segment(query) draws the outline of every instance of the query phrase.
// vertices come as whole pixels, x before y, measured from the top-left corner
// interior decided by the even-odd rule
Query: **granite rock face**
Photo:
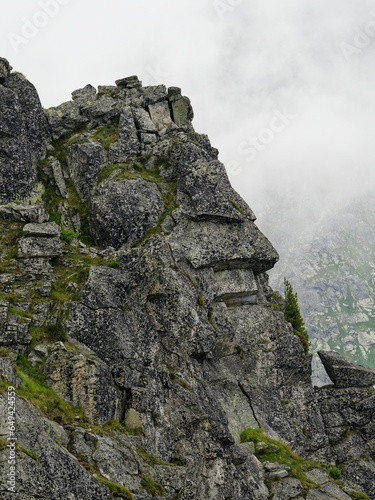
[[[36,161],[44,156],[47,142],[50,137],[48,125],[35,87],[22,75],[18,73],[12,73],[9,63],[4,59],[1,64],[0,93],[0,201],[5,202],[14,200],[18,201],[28,196],[33,187],[36,180]]]
[[[36,498],[73,500],[123,498],[165,498],[169,500],[265,500],[269,498],[347,498],[349,489],[375,498],[373,487],[365,479],[374,475],[375,437],[375,391],[369,374],[365,384],[360,382],[361,367],[352,367],[351,386],[330,355],[336,384],[316,389],[311,385],[311,359],[285,317],[265,274],[277,263],[278,253],[256,225],[253,212],[233,188],[208,138],[193,131],[191,102],[175,87],[156,86],[144,88],[137,77],[132,76],[96,90],[89,85],[72,93],[72,101],[45,112],[56,146],[48,146],[48,158],[39,163],[39,177],[46,190],[43,205],[4,205],[0,207],[0,345],[1,349],[0,446],[0,490],[3,498]],[[241,443],[241,435],[247,428],[262,429],[266,437],[286,443],[306,459],[342,467],[343,482],[340,486],[330,481],[326,470],[312,463],[313,471],[297,478],[292,466],[269,460],[267,443]],[[6,482],[8,450],[2,444],[7,437],[7,385],[16,386],[17,480],[16,492],[10,491]],[[0,82],[8,78],[10,68],[0,59]]]
[[[318,354],[329,376],[334,383],[336,387],[358,387],[375,386],[375,369],[361,366],[349,361],[336,352],[328,351],[318,351]]]

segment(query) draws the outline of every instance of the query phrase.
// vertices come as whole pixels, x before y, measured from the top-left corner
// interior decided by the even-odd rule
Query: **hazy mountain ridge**
[[[286,206],[281,207],[278,213],[279,217],[277,229],[267,217],[270,213],[269,209],[262,214],[260,225],[275,244],[280,254],[280,261],[270,273],[270,282],[275,289],[283,291],[283,278],[288,276],[298,294],[300,307],[309,333],[314,353],[320,349],[337,351],[348,359],[370,367],[375,367],[375,203],[371,194],[359,200],[350,200],[343,206],[335,206],[330,213],[311,224],[308,230],[296,232],[287,222],[292,215]],[[330,383],[318,359],[314,356],[313,369],[313,380],[317,383]],[[294,212],[299,210],[294,206]]]

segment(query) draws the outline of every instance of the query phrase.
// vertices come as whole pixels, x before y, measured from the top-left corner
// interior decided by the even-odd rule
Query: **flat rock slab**
[[[336,352],[332,351],[318,351],[318,354],[330,378],[336,386],[341,388],[346,387],[362,387],[375,385],[375,369],[358,365],[349,361]]]
[[[302,492],[303,488],[302,484],[297,478],[290,477],[276,483],[272,487],[272,492],[274,495],[273,500],[287,500],[292,499],[298,496]]]
[[[308,479],[312,481],[317,485],[327,483],[329,480],[327,473],[326,473],[320,469],[314,469],[310,471],[307,471],[305,474]]]
[[[26,237],[28,238],[21,239],[18,243],[18,258],[34,258],[38,257],[47,258],[59,257],[62,253],[63,248],[62,243],[58,238],[44,237]]]
[[[23,231],[26,235],[34,236],[55,237],[59,237],[61,233],[61,227],[54,222],[48,222],[46,223],[29,223],[24,226]]]
[[[41,205],[30,205],[10,204],[5,205],[0,205],[0,219],[7,220],[11,220],[16,222],[37,223],[42,223],[48,220],[49,216],[45,208]]]
[[[308,493],[306,499],[309,500],[351,500],[351,497],[344,492],[343,490],[333,483],[329,482],[317,488],[311,489]]]

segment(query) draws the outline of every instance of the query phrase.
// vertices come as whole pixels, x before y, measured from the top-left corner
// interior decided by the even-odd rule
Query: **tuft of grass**
[[[164,497],[165,495],[164,489],[160,482],[155,480],[148,476],[143,475],[142,477],[141,484],[142,486],[150,496],[159,496]]]
[[[64,401],[49,387],[45,383],[43,373],[39,367],[33,367],[23,355],[18,358],[16,365],[17,374],[22,379],[22,384],[16,389],[18,396],[28,399],[41,411],[41,413],[51,420],[53,420],[62,425],[69,425],[75,421],[76,416],[79,416],[82,422],[88,422],[83,409],[69,404]]]
[[[109,488],[111,493],[110,498],[111,499],[118,498],[122,498],[128,500],[133,500],[133,496],[129,490],[122,486],[116,483],[114,483],[110,481],[99,475],[95,474],[94,476],[97,481],[103,484]]]
[[[39,463],[39,459],[37,455],[33,452],[25,448],[21,447],[18,449],[30,457],[34,460]]]
[[[236,210],[242,214],[243,214],[243,209],[237,205],[234,201],[230,200],[228,200],[233,206]]]
[[[201,293],[198,299],[198,303],[200,307],[204,307],[205,302],[204,299],[203,295]]]
[[[96,129],[92,136],[93,140],[101,143],[104,148],[109,152],[110,145],[118,140],[118,131],[119,117],[115,117],[111,122],[103,126]]]
[[[73,238],[77,238],[79,237],[79,233],[71,229],[66,229],[62,224],[62,228],[61,237],[60,235],[61,240],[69,244]]]
[[[253,442],[255,446],[255,456],[262,462],[268,461],[271,462],[277,462],[281,464],[287,464],[290,468],[289,475],[298,479],[302,483],[305,493],[311,488],[317,486],[313,482],[306,477],[305,471],[321,467],[318,463],[309,461],[295,454],[288,445],[272,439],[265,435],[262,429],[258,429],[248,428],[240,434],[241,442]]]
[[[115,259],[109,263],[108,266],[112,268],[120,268],[120,263],[118,259]]]
[[[355,500],[370,500],[370,499],[365,493],[353,491],[350,494],[351,497]]]

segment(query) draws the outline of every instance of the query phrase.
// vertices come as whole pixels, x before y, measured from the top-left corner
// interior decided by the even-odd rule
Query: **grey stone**
[[[306,477],[318,485],[323,484],[329,481],[328,474],[322,470],[320,469],[313,469],[313,470],[305,472]]]
[[[297,478],[289,477],[279,482],[273,483],[271,491],[274,495],[273,500],[289,500],[298,496],[302,492],[303,488],[302,484]]]
[[[56,107],[52,107],[45,110],[46,117],[48,121],[54,139],[59,138],[64,132],[68,132],[80,125],[88,123],[89,119],[88,117],[81,114],[80,105],[80,101],[78,100],[66,102]]]
[[[41,205],[33,205],[11,204],[4,205],[0,205],[0,219],[16,221],[16,222],[37,223],[42,223],[47,221],[49,217],[48,213],[45,208]]]
[[[62,253],[62,243],[59,239],[55,238],[45,237],[27,237],[19,240],[18,245],[18,258],[51,258],[60,256]]]
[[[318,351],[318,354],[329,376],[334,383],[336,387],[354,387],[371,386],[375,385],[375,369],[358,365],[349,361],[336,352],[332,351]]]
[[[160,132],[167,131],[165,130],[173,124],[170,114],[169,106],[167,101],[162,101],[154,104],[149,105],[148,108],[151,118],[151,119],[155,126],[157,131]]]
[[[278,254],[267,239],[251,221],[235,224],[221,224],[210,221],[191,222],[187,221],[182,221],[167,238],[175,254],[178,259],[186,258],[195,269],[207,267],[213,267],[216,271],[237,268],[251,268],[256,275],[272,268],[278,259]]]
[[[117,249],[126,244],[132,244],[139,240],[152,227],[156,226],[164,208],[163,200],[155,184],[140,178],[115,181],[100,184],[96,189],[89,203],[89,220],[93,235],[98,245],[102,248],[110,245]]]
[[[167,91],[165,85],[157,85],[153,86],[147,86],[143,89],[145,100],[145,105],[147,106],[151,104],[155,104],[157,102],[161,101],[165,101],[167,98]]]
[[[89,98],[90,100],[96,97],[96,88],[89,84],[83,88],[73,91],[71,95],[73,100],[82,100]]]
[[[120,110],[117,106],[117,102],[110,96],[106,96],[99,97],[99,98],[93,102],[88,104],[81,107],[81,112],[87,117],[91,120],[98,120],[102,121],[107,122],[112,118],[120,114]]]
[[[102,425],[115,416],[116,400],[116,391],[114,387],[108,366],[93,357],[87,358],[84,354],[77,352],[75,353],[67,350],[62,342],[58,342],[52,348],[45,362],[44,369],[47,384],[54,389],[57,394],[69,403],[82,407],[90,421],[98,425]]]
[[[156,132],[156,128],[150,117],[149,113],[145,110],[142,108],[135,108],[134,111],[134,117],[137,128],[141,131],[146,132]]]
[[[49,161],[48,166],[51,170],[52,175],[59,194],[64,198],[68,198],[69,196],[66,186],[63,173],[62,171],[60,162],[56,159],[56,158],[52,157]]]
[[[218,289],[218,293],[217,298],[222,300],[228,304],[234,304],[238,305],[249,302],[253,303],[257,302],[258,289],[253,271],[250,269],[235,269],[231,270],[219,271],[215,273],[215,277]],[[253,297],[250,302],[250,297]]]
[[[17,451],[17,465],[18,477],[23,479],[16,482],[15,493],[10,492],[10,496],[5,496],[7,491],[6,475],[9,471],[4,459],[0,466],[0,488],[5,499],[18,498],[25,498],[24,493],[27,492],[27,498],[57,498],[88,500],[96,499],[101,500],[107,500],[110,494],[109,489],[94,479],[92,475],[81,466],[76,458],[65,449],[55,442],[51,434],[51,426],[46,424],[46,420],[42,417],[36,407],[20,398],[16,397],[15,405],[17,413],[18,430],[17,439],[19,446],[33,453],[38,458],[38,462],[21,451]],[[0,435],[7,435],[6,422],[5,418],[7,406],[7,399],[5,395],[0,395]]]
[[[134,75],[128,77],[117,80],[115,82],[117,86],[118,87],[122,89],[123,88],[137,88],[141,87],[142,84],[139,80],[138,76]]]
[[[168,90],[168,97],[170,104],[171,102],[173,120],[179,127],[185,125],[189,121],[190,123],[193,119],[194,115],[190,100],[190,99],[181,95],[181,89],[177,87],[169,87]]]
[[[7,59],[3,58],[0,58],[0,81],[1,81],[7,77],[10,73],[12,69]]]
[[[81,200],[89,199],[91,191],[95,184],[100,174],[102,167],[107,161],[107,156],[106,152],[101,144],[93,142],[85,142],[87,143],[73,144],[68,147],[68,166],[69,172]]]
[[[2,356],[0,358],[0,377],[5,380],[9,382],[9,384],[13,386],[14,387],[18,387],[22,382],[22,381],[17,374],[14,368],[14,366],[11,357],[5,356],[6,357]]]
[[[329,482],[316,489],[310,489],[307,495],[306,499],[309,500],[351,500],[351,497],[344,492],[341,488],[333,483]]]
[[[0,87],[0,200],[7,201],[20,201],[30,195],[36,180],[36,161],[44,156],[49,135],[48,125],[43,112],[39,98],[34,86],[19,73],[12,73],[3,77]],[[7,66],[3,59],[2,67],[4,71]]]
[[[47,222],[45,223],[29,223],[24,226],[23,231],[26,235],[30,236],[53,237],[60,237],[61,233],[61,227],[54,222]]]
[[[223,164],[216,160],[212,161],[206,153],[204,149],[194,144],[188,144],[182,147],[182,152],[179,159],[178,172],[178,191],[188,195],[193,209],[191,211],[188,204],[186,207],[182,199],[182,207],[190,216],[199,219],[213,219],[211,220],[222,219],[228,221],[241,221],[247,218],[253,221],[255,218],[254,214],[241,197],[235,192],[231,186]]]
[[[129,161],[135,158],[140,153],[140,142],[139,142],[137,129],[134,120],[131,108],[127,105],[122,111],[119,122],[118,131],[118,142],[112,143],[110,146],[109,158],[112,163],[120,163]]]

